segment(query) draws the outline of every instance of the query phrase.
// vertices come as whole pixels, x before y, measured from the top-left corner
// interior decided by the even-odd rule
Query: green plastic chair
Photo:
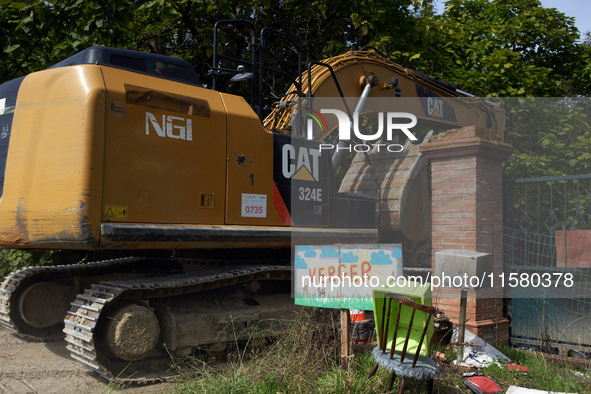
[[[376,362],[370,373],[368,378],[372,378],[380,365],[392,372],[388,390],[391,390],[396,376],[401,376],[401,380],[398,389],[398,393],[404,393],[406,378],[409,378],[426,381],[428,393],[433,393],[434,379],[438,372],[437,364],[428,356],[430,340],[433,334],[433,328],[432,317],[438,310],[431,305],[431,295],[429,287],[410,282],[407,287],[392,287],[385,289],[373,289],[374,315],[378,337],[378,345],[373,351],[373,357]]]

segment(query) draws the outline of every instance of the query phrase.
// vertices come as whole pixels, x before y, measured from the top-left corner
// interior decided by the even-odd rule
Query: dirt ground
[[[0,393],[103,393],[120,392],[126,394],[153,393],[169,391],[175,387],[175,383],[165,383],[146,386],[127,388],[114,387],[98,376],[86,370],[81,364],[70,358],[64,341],[50,342],[29,342],[0,327]]]

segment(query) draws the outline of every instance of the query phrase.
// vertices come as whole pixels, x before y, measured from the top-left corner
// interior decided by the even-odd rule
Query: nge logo
[[[165,137],[190,141],[192,141],[192,119],[184,118],[176,116],[166,115],[162,114],[162,122],[159,123],[155,115],[149,112],[146,112],[146,118],[145,123],[146,131],[146,135],[149,135],[152,127],[159,137]]]

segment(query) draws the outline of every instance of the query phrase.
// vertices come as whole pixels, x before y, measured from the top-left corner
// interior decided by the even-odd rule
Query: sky
[[[546,8],[554,8],[568,16],[575,18],[575,25],[578,29],[583,39],[584,33],[591,30],[591,0],[541,0],[542,6]],[[436,4],[437,10],[443,12],[445,0],[438,0]]]
[[[541,0],[542,6],[546,8],[555,8],[566,15],[566,16],[575,17],[575,25],[583,37],[584,33],[591,30],[591,0]]]

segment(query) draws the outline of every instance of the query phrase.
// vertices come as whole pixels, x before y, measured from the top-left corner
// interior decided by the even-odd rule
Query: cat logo
[[[427,111],[429,116],[443,118],[444,116],[443,107],[444,109],[444,100],[431,97],[427,97]]]
[[[311,148],[301,147],[295,147],[290,144],[285,144],[282,148],[282,173],[285,178],[295,179],[309,181],[319,181],[319,164],[320,150]]]

